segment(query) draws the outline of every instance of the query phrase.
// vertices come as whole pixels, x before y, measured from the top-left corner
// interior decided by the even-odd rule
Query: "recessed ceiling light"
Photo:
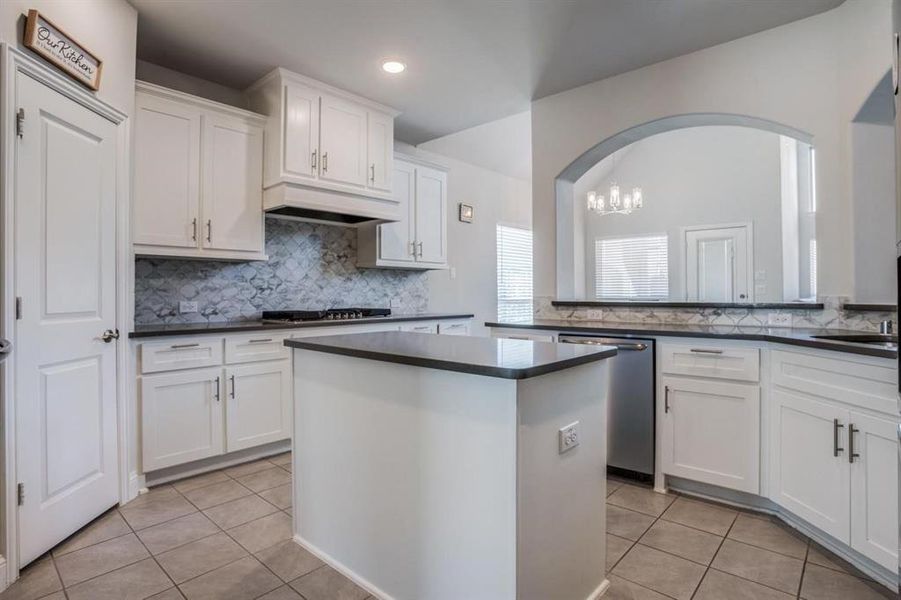
[[[382,69],[386,72],[392,74],[397,74],[402,72],[406,69],[406,65],[402,62],[394,60],[388,60],[382,63]]]

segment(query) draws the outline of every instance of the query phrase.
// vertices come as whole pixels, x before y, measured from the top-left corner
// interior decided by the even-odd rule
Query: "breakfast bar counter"
[[[605,590],[606,407],[608,360],[616,354],[615,348],[560,345],[530,341],[393,332],[382,332],[286,340],[293,351],[294,401],[294,540],[379,598],[428,600],[459,598],[587,600]]]

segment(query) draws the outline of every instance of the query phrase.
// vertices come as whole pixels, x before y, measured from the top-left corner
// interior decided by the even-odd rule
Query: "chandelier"
[[[595,191],[588,191],[587,196],[587,206],[588,210],[602,216],[612,214],[622,214],[627,215],[642,208],[643,202],[642,187],[633,187],[631,193],[621,194],[619,185],[614,180],[610,183],[608,197]],[[615,174],[616,162],[616,154],[613,153],[613,170]]]

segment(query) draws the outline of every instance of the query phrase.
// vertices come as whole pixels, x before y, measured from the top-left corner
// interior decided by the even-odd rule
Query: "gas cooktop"
[[[270,323],[293,323],[315,321],[350,320],[368,318],[390,316],[392,311],[387,308],[335,308],[324,310],[299,310],[277,311],[262,311],[262,321]]]

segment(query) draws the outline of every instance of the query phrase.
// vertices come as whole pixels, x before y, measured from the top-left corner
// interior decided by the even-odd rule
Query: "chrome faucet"
[[[893,333],[893,324],[892,320],[884,320],[880,322],[879,330],[880,334],[889,335]]]

